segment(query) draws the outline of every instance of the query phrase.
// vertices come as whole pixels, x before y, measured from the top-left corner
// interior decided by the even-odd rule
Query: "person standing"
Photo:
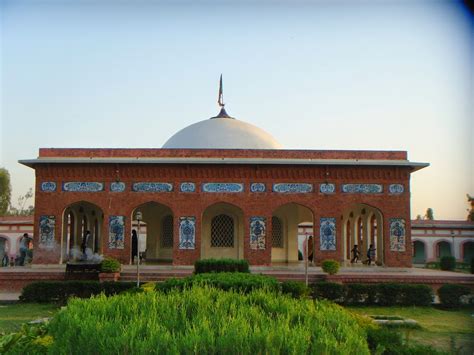
[[[137,257],[138,253],[138,238],[137,233],[135,229],[133,229],[132,232],[132,263],[136,262],[135,261],[135,257]]]
[[[28,233],[24,233],[22,237],[20,239],[20,244],[19,242],[20,248],[19,246],[20,255],[20,259],[18,265],[20,266],[24,266],[25,260],[27,253],[29,245],[31,239],[29,238]]]
[[[357,263],[360,253],[358,249],[358,245],[356,243],[351,250],[352,256],[351,263]]]
[[[308,241],[308,261],[311,263],[313,263],[314,253],[314,249],[313,236],[309,236]]]
[[[83,237],[81,245],[82,253],[85,257],[85,253],[86,249],[88,246],[91,235],[90,231],[86,231],[84,236]]]
[[[373,245],[374,244],[370,244],[369,248],[367,252],[367,259],[368,257],[367,263],[370,267],[372,261],[376,260],[375,259],[375,250],[376,250]]]

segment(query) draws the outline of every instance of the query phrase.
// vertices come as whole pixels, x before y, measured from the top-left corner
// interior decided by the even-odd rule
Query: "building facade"
[[[131,232],[134,225],[146,226],[146,260],[189,266],[199,259],[224,257],[248,260],[251,265],[298,262],[298,225],[311,224],[314,230],[314,254],[317,261],[331,258],[342,262],[351,259],[350,251],[355,243],[362,251],[375,244],[378,264],[397,267],[412,266],[412,254],[410,208],[410,174],[429,164],[409,162],[405,151],[351,151],[285,150],[266,132],[252,125],[232,118],[222,109],[218,116],[197,123],[183,129],[170,138],[161,149],[40,149],[38,158],[20,162],[36,170],[34,264],[63,263],[75,257],[72,251],[80,248],[86,230],[93,236],[86,241],[91,252],[115,257],[128,264],[131,258]]]

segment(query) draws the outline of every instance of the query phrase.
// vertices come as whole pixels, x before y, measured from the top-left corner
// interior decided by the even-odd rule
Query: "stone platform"
[[[474,289],[474,275],[429,269],[413,268],[389,268],[374,266],[357,265],[357,266],[342,267],[337,275],[328,275],[323,272],[320,267],[310,266],[308,270],[308,279],[309,283],[320,281],[329,281],[343,283],[369,283],[388,282],[419,283],[428,284],[435,290],[445,283],[453,283],[464,284]],[[65,279],[65,265],[33,266],[27,267],[14,267],[0,268],[0,293],[12,293],[20,292],[23,287],[31,282],[45,280],[56,280],[60,281]],[[140,280],[144,282],[161,281],[171,278],[181,278],[193,274],[193,266],[153,265],[140,265]],[[299,265],[279,265],[268,267],[251,267],[251,273],[268,275],[276,278],[280,281],[292,280],[305,282],[305,274],[304,265]],[[125,265],[120,275],[120,281],[136,281],[136,265]]]

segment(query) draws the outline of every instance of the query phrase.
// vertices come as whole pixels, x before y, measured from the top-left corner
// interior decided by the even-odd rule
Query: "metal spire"
[[[228,118],[233,119],[233,117],[229,116],[225,110],[224,105],[225,107],[225,105],[223,97],[223,86],[222,73],[220,76],[219,86],[218,99],[218,104],[221,109],[218,115],[214,117],[211,117],[211,119],[218,118]]]

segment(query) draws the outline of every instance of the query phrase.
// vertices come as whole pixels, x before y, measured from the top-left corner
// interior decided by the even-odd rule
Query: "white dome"
[[[272,136],[263,130],[251,124],[236,119],[223,117],[215,117],[215,118],[204,120],[191,125],[179,131],[170,138],[163,146],[163,148],[216,149],[281,149],[282,147]]]

